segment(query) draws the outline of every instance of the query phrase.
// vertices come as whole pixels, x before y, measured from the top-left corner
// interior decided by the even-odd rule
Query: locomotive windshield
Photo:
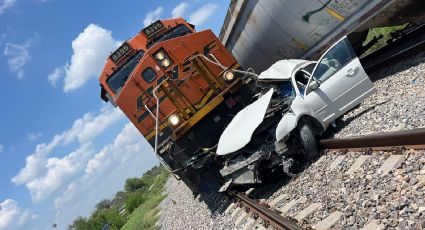
[[[143,56],[144,55],[144,51],[138,51],[138,53],[128,61],[118,70],[111,76],[106,80],[107,83],[111,90],[115,93],[124,85],[128,78],[130,74],[131,74],[138,63]]]
[[[182,24],[179,25],[173,28],[164,34],[156,38],[152,41],[147,44],[147,50],[155,44],[159,42],[165,41],[171,39],[189,34],[193,33],[192,32],[189,28]]]

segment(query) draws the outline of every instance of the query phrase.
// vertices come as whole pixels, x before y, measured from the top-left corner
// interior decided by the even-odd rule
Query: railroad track
[[[323,156],[311,166],[326,164],[324,176],[331,175],[347,180],[354,179],[364,180],[366,184],[373,180],[393,180],[404,179],[402,173],[403,169],[399,169],[407,159],[410,151],[425,149],[425,129],[414,129],[416,130],[394,132],[375,135],[368,135],[335,139],[325,139],[320,142],[325,151],[337,151],[338,155],[329,154]],[[336,208],[330,213],[323,214],[319,220],[310,220],[313,214],[320,211],[323,207],[330,205],[325,202],[317,202],[309,200],[307,196],[301,194],[297,197],[290,197],[284,193],[269,200],[257,200],[249,197],[251,190],[247,194],[231,193],[236,202],[231,204],[224,212],[233,218],[235,224],[238,229],[267,229],[271,227],[275,229],[285,229],[296,230],[310,228],[321,230],[340,228],[345,225],[343,221],[351,218],[346,210]],[[384,229],[392,224],[378,218],[374,220],[365,220],[363,226],[354,226],[354,228],[371,229]],[[418,181],[412,185],[412,189],[419,191],[420,195],[425,188],[425,166],[411,179]],[[353,158],[350,167],[340,168],[341,163],[348,158],[346,154],[357,152],[357,156]],[[413,207],[419,206],[412,212],[421,215],[425,215],[425,202],[423,196],[417,199],[423,203]],[[375,173],[362,169],[365,163],[373,160]],[[371,199],[382,199],[383,194],[373,195]],[[386,155],[380,155],[374,156],[372,152],[381,152],[385,151]],[[403,209],[398,213],[402,213]]]
[[[276,228],[274,229],[282,230],[286,229],[295,230],[300,230],[304,229],[295,221],[291,218],[285,217],[271,209],[266,205],[253,199],[249,198],[246,194],[240,193],[231,193],[233,197],[237,198],[238,204],[232,203],[225,212],[230,213],[235,219],[235,224],[240,227],[243,225],[243,229],[265,229],[269,226]],[[255,220],[259,218],[261,220]]]
[[[388,133],[369,135],[355,136],[351,137],[341,138],[324,139],[320,141],[320,143],[324,149],[345,149],[355,151],[369,149],[377,151],[382,150],[391,150],[395,148],[416,149],[425,149],[425,128],[419,128],[413,130],[399,131]]]
[[[425,25],[420,25],[405,33],[405,35],[399,38],[387,45],[362,58],[361,61],[365,69],[369,74],[376,71],[381,69],[392,65],[402,60],[407,59],[425,50]]]

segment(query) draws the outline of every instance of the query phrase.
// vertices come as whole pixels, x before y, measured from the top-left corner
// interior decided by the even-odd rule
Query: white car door
[[[304,94],[304,102],[315,112],[316,118],[320,120],[326,127],[337,118],[358,104],[376,91],[373,84],[364,70],[347,37],[345,37],[335,44],[320,58],[313,71],[309,81],[308,86]]]

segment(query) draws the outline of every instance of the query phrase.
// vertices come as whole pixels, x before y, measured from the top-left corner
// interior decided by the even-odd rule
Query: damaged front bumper
[[[219,191],[225,191],[231,184],[236,185],[258,184],[263,182],[263,170],[276,168],[277,165],[283,165],[284,171],[289,173],[289,168],[292,166],[293,160],[287,157],[291,151],[287,147],[284,142],[279,142],[279,144],[273,143],[263,145],[255,152],[248,156],[245,154],[239,154],[233,159],[228,162],[220,171],[220,174],[228,180]]]
[[[221,175],[226,178],[230,178],[233,184],[246,184],[261,183],[261,179],[258,172],[258,166],[261,161],[270,157],[271,153],[264,148],[262,148],[258,151],[257,151],[247,158],[243,158],[242,156],[238,156],[237,158],[233,160],[227,165],[223,169],[219,170]]]

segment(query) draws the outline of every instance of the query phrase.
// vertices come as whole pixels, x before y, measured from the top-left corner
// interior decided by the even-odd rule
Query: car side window
[[[346,37],[345,39],[341,41],[329,50],[317,64],[313,74],[313,79],[317,80],[321,83],[325,81],[355,58],[356,58],[356,54],[354,52],[350,43]]]
[[[305,90],[309,80],[310,76],[308,72],[302,69],[298,71],[297,72],[295,75],[295,79],[296,85],[301,95],[304,95]]]
[[[314,70],[314,68],[316,65],[316,63],[314,62],[312,63],[311,63],[302,68],[302,70],[303,70],[309,74],[310,76]]]

